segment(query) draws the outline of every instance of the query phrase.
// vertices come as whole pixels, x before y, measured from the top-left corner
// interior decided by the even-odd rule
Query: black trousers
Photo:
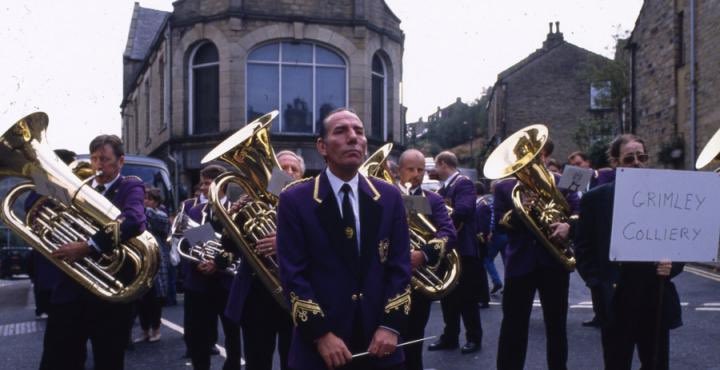
[[[239,327],[223,315],[229,293],[219,284],[212,286],[205,292],[185,291],[186,338],[194,370],[206,370],[210,368],[211,353],[209,344],[216,332],[217,318],[220,317],[225,337],[225,349],[228,354],[222,370],[239,370],[242,353]]]
[[[432,301],[426,297],[421,293],[414,291],[411,296],[412,304],[408,320],[408,324],[406,333],[402,340],[409,341],[424,338],[425,328],[430,316]],[[405,368],[408,370],[423,370],[422,354],[425,343],[421,342],[404,347],[405,355]]]
[[[543,311],[547,347],[546,351],[548,370],[566,370],[568,351],[566,325],[567,319],[568,303],[569,272],[559,269],[538,269],[526,275],[515,277],[506,277],[503,299],[503,317],[500,332],[497,359],[497,368],[501,370],[512,369],[523,370],[527,351],[528,331],[529,321],[536,289],[538,291]]]
[[[151,289],[139,300],[137,307],[139,320],[142,330],[147,331],[150,329],[158,330],[160,326],[161,322],[163,299],[156,297],[155,292]]]
[[[248,298],[243,308],[243,314],[241,319],[242,335],[244,340],[245,370],[272,370],[273,356],[275,351],[277,338],[281,370],[288,370],[288,354],[290,346],[292,328],[293,324],[290,316],[274,299],[258,279],[254,279]]]
[[[94,368],[100,370],[115,370],[124,368],[124,359],[128,336],[131,329],[131,305],[124,303],[112,303],[104,301],[88,292],[83,292],[81,298],[70,303],[51,305],[44,338],[44,345],[40,368],[42,370],[59,369],[66,370],[85,369],[87,339],[91,340],[94,362]]]
[[[640,298],[631,292],[616,295],[612,308],[609,304],[600,306],[607,311],[612,310],[612,315],[603,313],[602,317],[608,318],[602,327],[602,339],[605,370],[631,370],[634,350],[636,346],[637,348],[642,370],[665,370],[669,368],[669,329],[664,323],[658,323],[658,307],[649,302],[657,302],[657,298],[646,292],[638,293],[644,297]],[[606,294],[600,294],[608,303],[611,299],[611,288],[607,287],[606,289],[597,289]],[[637,302],[646,298],[646,302]]]
[[[445,325],[441,340],[451,343],[457,343],[460,331],[460,318],[462,317],[466,332],[466,341],[481,343],[483,333],[480,318],[479,304],[480,297],[481,279],[484,278],[484,271],[481,260],[477,257],[461,256],[461,272],[459,282],[455,289],[441,300],[441,306]]]

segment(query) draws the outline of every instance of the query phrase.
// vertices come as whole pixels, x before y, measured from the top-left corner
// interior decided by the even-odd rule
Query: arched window
[[[280,109],[279,120],[271,126],[273,132],[313,134],[318,132],[322,120],[331,110],[347,105],[347,83],[346,62],[339,54],[325,47],[313,43],[284,41],[266,44],[255,49],[248,55],[246,92],[247,122],[275,109]]]
[[[214,44],[206,42],[201,44],[192,52],[190,60],[189,87],[190,94],[189,112],[190,122],[188,130],[190,135],[195,134],[204,134],[217,132],[219,129],[219,60],[218,51]]]
[[[387,125],[386,94],[386,71],[384,63],[377,53],[373,56],[372,65],[372,100],[371,131],[370,136],[380,140],[386,140],[388,134],[385,129]]]

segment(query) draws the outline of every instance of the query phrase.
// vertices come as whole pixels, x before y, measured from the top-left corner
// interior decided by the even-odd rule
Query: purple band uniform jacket
[[[121,212],[119,218],[123,220],[120,224],[120,242],[124,242],[139,235],[145,231],[146,221],[144,203],[145,189],[143,181],[134,176],[120,177],[111,187],[106,190],[105,195]],[[72,279],[65,274],[61,274],[61,278],[51,296],[51,302],[55,304],[67,303],[77,299],[84,289]],[[104,252],[111,252],[114,247],[111,236],[102,229],[90,238]]]
[[[515,277],[527,274],[538,268],[544,268],[565,269],[537,239],[518,216],[512,202],[512,190],[517,182],[514,178],[497,182],[494,193],[495,223],[497,228],[507,232],[508,240],[505,257],[505,271],[506,277]],[[562,191],[570,207],[571,214],[577,214],[579,210],[579,200],[577,192]],[[500,224],[504,214],[512,210],[513,214],[510,219],[511,229],[508,230]],[[556,184],[560,176],[554,175]]]
[[[289,366],[296,370],[326,368],[313,341],[331,331],[349,345],[354,326],[361,327],[363,340],[368,346],[375,331],[380,325],[403,333],[410,308],[410,270],[408,228],[403,200],[397,188],[380,180],[359,176],[358,197],[360,220],[360,248],[359,257],[346,246],[339,208],[326,174],[322,172],[319,176],[294,184],[281,193],[278,208],[278,221],[277,240],[281,280],[285,293],[290,300],[292,317],[295,325],[289,357]],[[387,366],[403,362],[403,351],[397,350],[390,356],[375,360],[377,366]]]
[[[195,292],[207,292],[211,285],[222,285],[228,291],[233,280],[230,275],[217,271],[211,275],[205,275],[197,270],[197,263],[184,259],[182,263],[185,275],[184,284],[184,289]],[[208,203],[197,204],[187,211],[187,215],[194,221],[198,223],[211,222],[211,216],[210,211],[212,206]],[[223,239],[223,243],[227,242]],[[215,228],[217,225],[213,225]]]
[[[438,191],[438,194],[444,198],[446,203],[451,206],[453,210],[451,218],[457,231],[457,239],[456,248],[461,256],[479,257],[479,253],[476,235],[475,209],[476,205],[476,193],[474,183],[462,174],[458,174],[448,185]]]
[[[436,229],[435,239],[445,239],[445,251],[440,251],[443,255],[449,252],[456,246],[457,234],[451,218],[448,214],[445,202],[442,197],[432,191],[423,190],[423,194],[427,198],[431,208],[432,215],[426,215]],[[433,266],[438,263],[438,253],[427,247],[422,249],[427,257],[426,265]]]

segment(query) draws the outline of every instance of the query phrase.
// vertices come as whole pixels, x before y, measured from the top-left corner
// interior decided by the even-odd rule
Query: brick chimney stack
[[[564,39],[563,35],[560,31],[560,22],[556,20],[555,25],[555,32],[553,32],[553,22],[549,22],[549,32],[546,39],[543,43],[543,49],[550,49],[555,47],[563,43]]]

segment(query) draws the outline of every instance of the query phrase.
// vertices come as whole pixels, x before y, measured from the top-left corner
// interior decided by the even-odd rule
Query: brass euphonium
[[[159,262],[159,249],[153,236],[147,231],[123,243],[116,240],[117,245],[110,254],[102,254],[99,258],[86,257],[75,262],[69,263],[52,256],[52,252],[67,243],[87,240],[100,229],[114,230],[113,234],[118,236],[121,212],[107,199],[87,184],[92,178],[82,181],[55,154],[46,143],[45,133],[48,123],[48,116],[40,111],[25,117],[17,122],[0,137],[0,175],[28,178],[32,181],[19,184],[11,189],[3,200],[0,215],[7,225],[32,247],[81,285],[102,299],[115,302],[128,302],[140,297],[151,287]],[[26,219],[19,217],[15,210],[26,208],[15,202],[33,191],[46,194],[38,197],[28,209]]]
[[[484,167],[484,176],[489,179],[499,179],[514,175],[519,180],[512,192],[513,204],[518,216],[536,236],[546,249],[569,271],[574,271],[576,262],[573,251],[569,241],[551,241],[549,237],[552,233],[550,225],[557,222],[567,222],[570,216],[571,210],[565,198],[555,185],[554,177],[547,170],[539,155],[548,138],[548,130],[546,126],[537,124],[520,129],[502,142],[488,157]]]
[[[217,146],[201,160],[202,164],[215,160],[221,160],[231,165],[235,171],[227,172],[217,177],[210,186],[208,198],[217,217],[244,257],[244,262],[248,263],[257,276],[281,307],[289,311],[288,303],[283,293],[279,278],[279,269],[276,257],[259,255],[255,250],[257,241],[276,232],[276,208],[278,197],[267,190],[272,174],[273,168],[280,168],[269,140],[269,130],[271,122],[278,115],[278,111],[273,111],[251,122]],[[247,202],[243,203],[238,212],[231,215],[221,202],[220,189],[225,189],[230,182],[240,186],[247,197]]]
[[[432,266],[421,266],[414,270],[411,279],[411,283],[414,289],[418,290],[430,299],[439,299],[448,294],[459,282],[460,272],[459,256],[456,250],[446,253],[445,242],[435,238],[437,230],[430,220],[421,213],[407,211],[410,241],[410,247],[414,250],[422,251],[422,247],[429,243],[434,243],[439,245],[441,253],[438,257],[438,262]],[[359,171],[362,175],[375,177],[394,185],[394,179],[387,169],[385,163],[392,148],[393,144],[389,143],[382,146],[365,161]]]
[[[714,162],[719,166],[713,171],[720,173],[720,129],[718,129],[711,138],[705,146],[698,157],[695,165],[696,169],[700,169],[706,166],[712,162]]]
[[[222,246],[221,240],[222,234],[215,232],[211,239],[201,242],[193,244],[183,235],[185,231],[202,226],[202,223],[196,222],[188,216],[186,211],[183,208],[176,216],[171,226],[171,234],[170,238],[177,238],[177,248],[179,256],[185,259],[196,263],[209,262],[214,262],[219,270],[224,273],[231,275],[235,275],[239,270],[241,260],[231,252],[226,250]]]

